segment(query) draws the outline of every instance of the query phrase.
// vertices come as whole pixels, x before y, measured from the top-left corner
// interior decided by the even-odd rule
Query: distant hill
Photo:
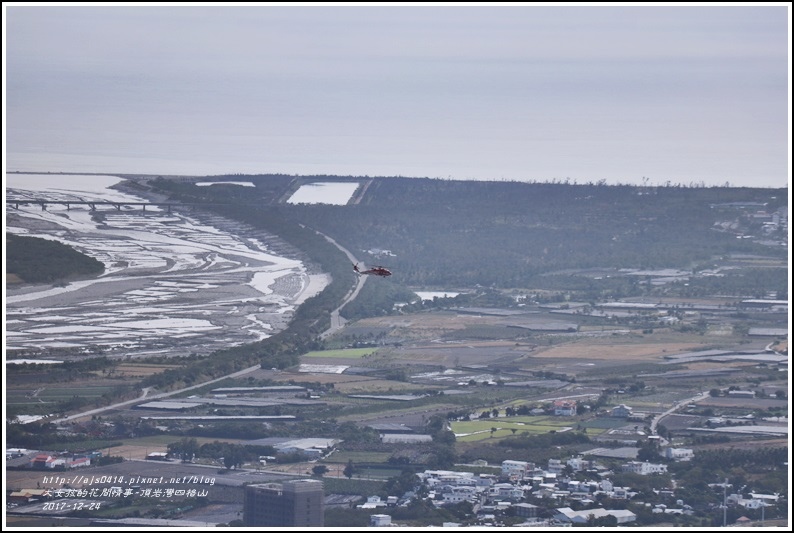
[[[71,278],[100,275],[104,270],[103,263],[59,242],[33,237],[18,236],[10,233],[6,233],[6,267],[7,281],[11,283],[50,283]]]
[[[618,186],[595,184],[490,182],[391,177],[382,178],[319,176],[294,177],[279,175],[214,177],[213,180],[252,181],[257,187],[198,187],[190,183],[161,180],[155,185],[177,198],[194,201],[227,201],[236,205],[223,210],[224,214],[254,223],[277,220],[300,223],[332,237],[366,263],[387,265],[396,274],[388,281],[410,286],[455,288],[479,285],[498,288],[554,286],[553,277],[564,277],[566,285],[598,285],[600,291],[608,281],[596,277],[571,279],[571,269],[677,269],[700,270],[713,267],[715,259],[750,255],[786,259],[787,226],[767,224],[782,213],[786,213],[787,189],[670,186],[662,187]],[[341,206],[322,204],[287,205],[286,198],[304,182],[353,180],[362,183],[354,204]],[[776,286],[769,289],[787,290],[786,271],[766,271],[758,275]],[[632,287],[619,288],[625,294]]]

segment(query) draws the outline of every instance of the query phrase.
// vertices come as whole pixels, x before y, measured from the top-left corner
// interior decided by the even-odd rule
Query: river
[[[150,206],[145,209],[102,206],[92,213],[87,206],[49,204],[45,210],[34,204],[6,207],[5,232],[57,240],[103,262],[106,272],[95,278],[52,285],[6,285],[4,353],[9,360],[18,357],[46,359],[103,355],[129,357],[204,355],[222,348],[259,341],[285,328],[298,304],[321,291],[329,282],[325,274],[312,272],[299,253],[275,237],[255,228],[208,213],[186,210],[167,211]],[[145,200],[110,188],[123,180],[115,176],[28,174],[6,174],[6,200],[44,198],[51,200],[138,202]]]

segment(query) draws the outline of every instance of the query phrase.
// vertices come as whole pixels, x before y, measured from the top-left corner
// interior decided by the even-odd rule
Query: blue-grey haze
[[[530,5],[356,6],[37,6],[4,4],[6,67],[6,170],[210,175],[232,173],[264,173],[408,176],[493,180],[685,184],[785,187],[790,177],[789,4],[716,6],[534,6]]]

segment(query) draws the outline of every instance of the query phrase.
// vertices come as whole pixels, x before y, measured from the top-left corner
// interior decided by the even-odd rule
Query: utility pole
[[[723,527],[727,527],[727,488],[728,480],[729,479],[725,478],[723,486],[724,497],[723,502]]]

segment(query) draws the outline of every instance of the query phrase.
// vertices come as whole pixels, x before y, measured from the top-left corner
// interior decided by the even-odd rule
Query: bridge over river
[[[119,201],[97,200],[53,200],[42,198],[33,199],[29,198],[19,199],[7,199],[5,204],[19,211],[20,206],[31,205],[39,205],[42,211],[46,211],[48,206],[53,205],[57,205],[66,206],[67,210],[71,210],[72,206],[88,206],[90,211],[95,211],[102,207],[111,207],[118,211],[125,207],[134,209],[139,207],[142,211],[146,211],[147,206],[163,208],[170,213],[172,208],[185,207],[193,209],[206,207],[223,204],[199,203],[167,202],[137,201]]]

